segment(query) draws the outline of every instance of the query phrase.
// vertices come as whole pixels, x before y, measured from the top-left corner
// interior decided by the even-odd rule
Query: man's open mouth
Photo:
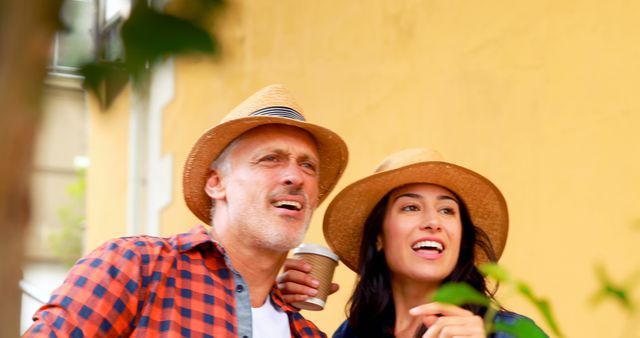
[[[288,210],[292,210],[299,211],[303,208],[301,203],[296,201],[283,200],[281,201],[276,201],[272,203],[272,205],[278,208],[283,208]]]

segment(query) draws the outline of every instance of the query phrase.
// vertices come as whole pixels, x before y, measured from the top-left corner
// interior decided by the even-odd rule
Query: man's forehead
[[[318,149],[316,140],[310,133],[300,128],[284,125],[265,125],[253,129],[243,134],[234,140],[231,152],[235,153],[240,147],[244,153],[250,152],[267,151],[289,152],[297,148],[296,152],[304,153],[304,155],[313,158],[318,159]]]
[[[273,143],[281,142],[285,143],[291,141],[309,144],[315,150],[317,150],[317,143],[315,138],[310,133],[303,129],[296,127],[284,125],[265,125],[249,130],[237,138],[236,141],[241,142],[246,140],[250,141],[258,138],[261,142],[273,141]]]
[[[299,127],[281,124],[266,124],[250,129],[242,134],[237,138],[241,138],[253,135],[268,134],[281,134],[286,135],[295,134],[304,135],[309,138],[315,140],[314,136],[306,130]]]

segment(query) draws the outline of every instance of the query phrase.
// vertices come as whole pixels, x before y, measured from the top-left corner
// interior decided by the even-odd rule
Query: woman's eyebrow
[[[408,192],[410,193],[404,193],[399,195],[394,198],[393,199],[394,202],[403,197],[407,197],[417,199],[423,199],[423,196],[419,194]]]
[[[425,198],[420,194],[410,192],[408,193],[401,194],[393,198],[393,203],[394,202],[403,197],[405,197],[417,199],[421,199]],[[459,204],[459,202],[455,197],[448,195],[439,195],[435,198],[438,200],[451,200]]]
[[[459,203],[458,199],[452,196],[446,195],[440,195],[436,198],[439,200],[451,200],[459,204]]]

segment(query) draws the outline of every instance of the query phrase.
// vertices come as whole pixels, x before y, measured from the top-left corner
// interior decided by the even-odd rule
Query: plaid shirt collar
[[[289,312],[299,312],[299,309],[296,308],[286,303],[280,290],[277,287],[275,283],[271,291],[270,295],[273,302],[284,311]]]
[[[215,249],[215,253],[223,257],[226,253],[223,247],[218,242],[213,240],[210,235],[209,230],[205,225],[199,225],[189,230],[189,232],[181,234],[177,236],[177,249],[180,253],[184,253],[196,249],[201,246],[213,246]]]
[[[211,246],[214,248],[217,255],[224,256],[226,252],[220,243],[212,239],[208,229],[203,225],[192,228],[189,232],[179,235],[177,242],[178,251],[182,253],[192,250],[194,250],[201,246]],[[297,312],[300,310],[285,302],[282,294],[279,289],[277,289],[275,281],[270,294],[273,302],[285,311],[290,312]]]

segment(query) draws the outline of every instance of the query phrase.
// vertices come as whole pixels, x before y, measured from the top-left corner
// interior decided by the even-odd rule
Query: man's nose
[[[302,185],[303,181],[303,175],[302,168],[298,165],[296,161],[289,161],[288,165],[284,168],[283,173],[281,179],[282,184],[290,186],[298,186]]]

